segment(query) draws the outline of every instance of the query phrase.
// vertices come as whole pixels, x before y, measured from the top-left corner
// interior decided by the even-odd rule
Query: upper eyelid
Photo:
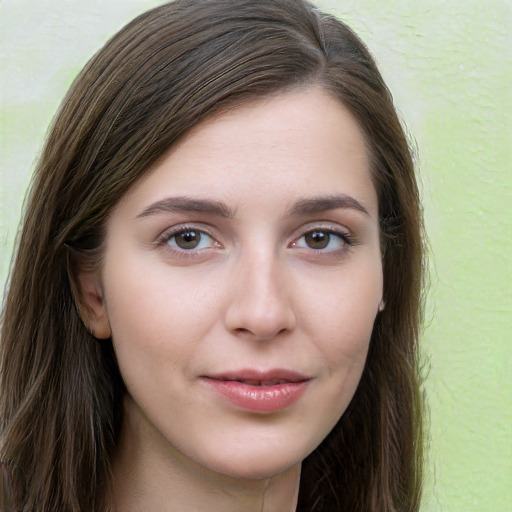
[[[204,233],[212,238],[212,239],[217,240],[217,238],[212,228],[202,223],[193,223],[184,223],[169,227],[162,231],[156,238],[156,243],[162,243],[167,241],[174,236],[182,232],[189,230],[193,230],[198,231]]]
[[[305,231],[300,235],[292,239],[292,244],[304,237],[308,234],[317,231],[326,233],[330,235],[333,235],[341,239],[349,245],[356,245],[356,242],[353,236],[349,233],[342,230],[326,228],[313,228]]]
[[[345,249],[360,245],[359,239],[355,233],[347,227],[336,222],[324,221],[312,222],[303,226],[298,230],[296,230],[294,235],[290,238],[290,242],[286,245],[289,247],[296,242],[309,233],[316,231],[324,231],[334,235],[343,240]],[[318,252],[326,252],[319,249]],[[336,252],[334,251],[326,251],[329,252]]]
[[[196,221],[178,223],[165,229],[156,237],[156,243],[160,243],[166,241],[175,235],[187,230],[194,230],[202,232],[218,241],[220,237],[217,229],[205,223]],[[332,233],[349,237],[353,236],[352,231],[346,227],[336,222],[326,221],[312,221],[293,230],[289,236],[289,240],[294,241],[312,231],[319,230],[327,231]]]
[[[294,230],[292,238],[297,238],[315,230],[323,231],[327,231],[332,233],[345,235],[350,236],[352,235],[352,231],[345,226],[341,225],[337,222],[322,221],[318,222],[311,222],[304,225],[299,228]]]

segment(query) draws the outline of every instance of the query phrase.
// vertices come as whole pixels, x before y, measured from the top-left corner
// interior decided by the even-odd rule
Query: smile
[[[203,377],[204,383],[213,391],[236,407],[258,412],[271,412],[287,408],[297,401],[304,393],[311,379],[298,373],[284,370],[274,370],[270,372],[258,372],[251,370],[246,370],[239,372]]]

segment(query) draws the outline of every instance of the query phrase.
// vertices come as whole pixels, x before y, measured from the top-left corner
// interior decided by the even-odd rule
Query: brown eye
[[[304,235],[304,239],[307,246],[313,249],[325,249],[329,244],[331,237],[330,233],[323,231],[313,231]]]
[[[216,245],[214,239],[209,235],[203,231],[192,229],[184,229],[184,230],[176,232],[169,236],[165,242],[168,245],[172,248],[179,251],[188,251],[204,249],[213,247]]]
[[[182,249],[192,249],[197,248],[200,243],[201,239],[201,233],[194,231],[190,230],[183,232],[176,235],[175,236],[176,245]]]
[[[305,233],[291,244],[292,247],[300,249],[309,249],[324,253],[332,252],[343,249],[347,246],[351,246],[354,245],[351,238],[347,233],[326,229],[315,229]]]

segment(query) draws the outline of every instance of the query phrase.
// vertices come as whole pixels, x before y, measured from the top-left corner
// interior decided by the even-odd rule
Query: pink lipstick
[[[204,381],[210,389],[221,395],[236,406],[253,411],[264,412],[276,411],[288,407],[299,399],[305,391],[311,379],[299,373],[281,369],[277,369],[268,371],[244,370],[203,377]]]

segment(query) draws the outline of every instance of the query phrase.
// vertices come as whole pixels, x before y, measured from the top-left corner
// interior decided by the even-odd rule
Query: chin
[[[227,464],[217,465],[211,469],[220,474],[239,480],[251,480],[255,481],[266,480],[283,474],[296,468],[302,464],[300,460],[293,463],[274,462],[270,462],[262,460],[263,456],[261,456],[256,459],[250,459],[242,461],[233,461]]]
[[[230,451],[226,450],[222,453],[211,457],[209,463],[201,462],[215,472],[237,479],[254,480],[261,480],[271,478],[284,473],[300,466],[302,462],[315,447],[300,446],[288,447],[282,445],[280,447],[274,447],[269,441],[266,445],[260,441],[256,441],[248,449],[244,450],[239,447],[233,447]]]

